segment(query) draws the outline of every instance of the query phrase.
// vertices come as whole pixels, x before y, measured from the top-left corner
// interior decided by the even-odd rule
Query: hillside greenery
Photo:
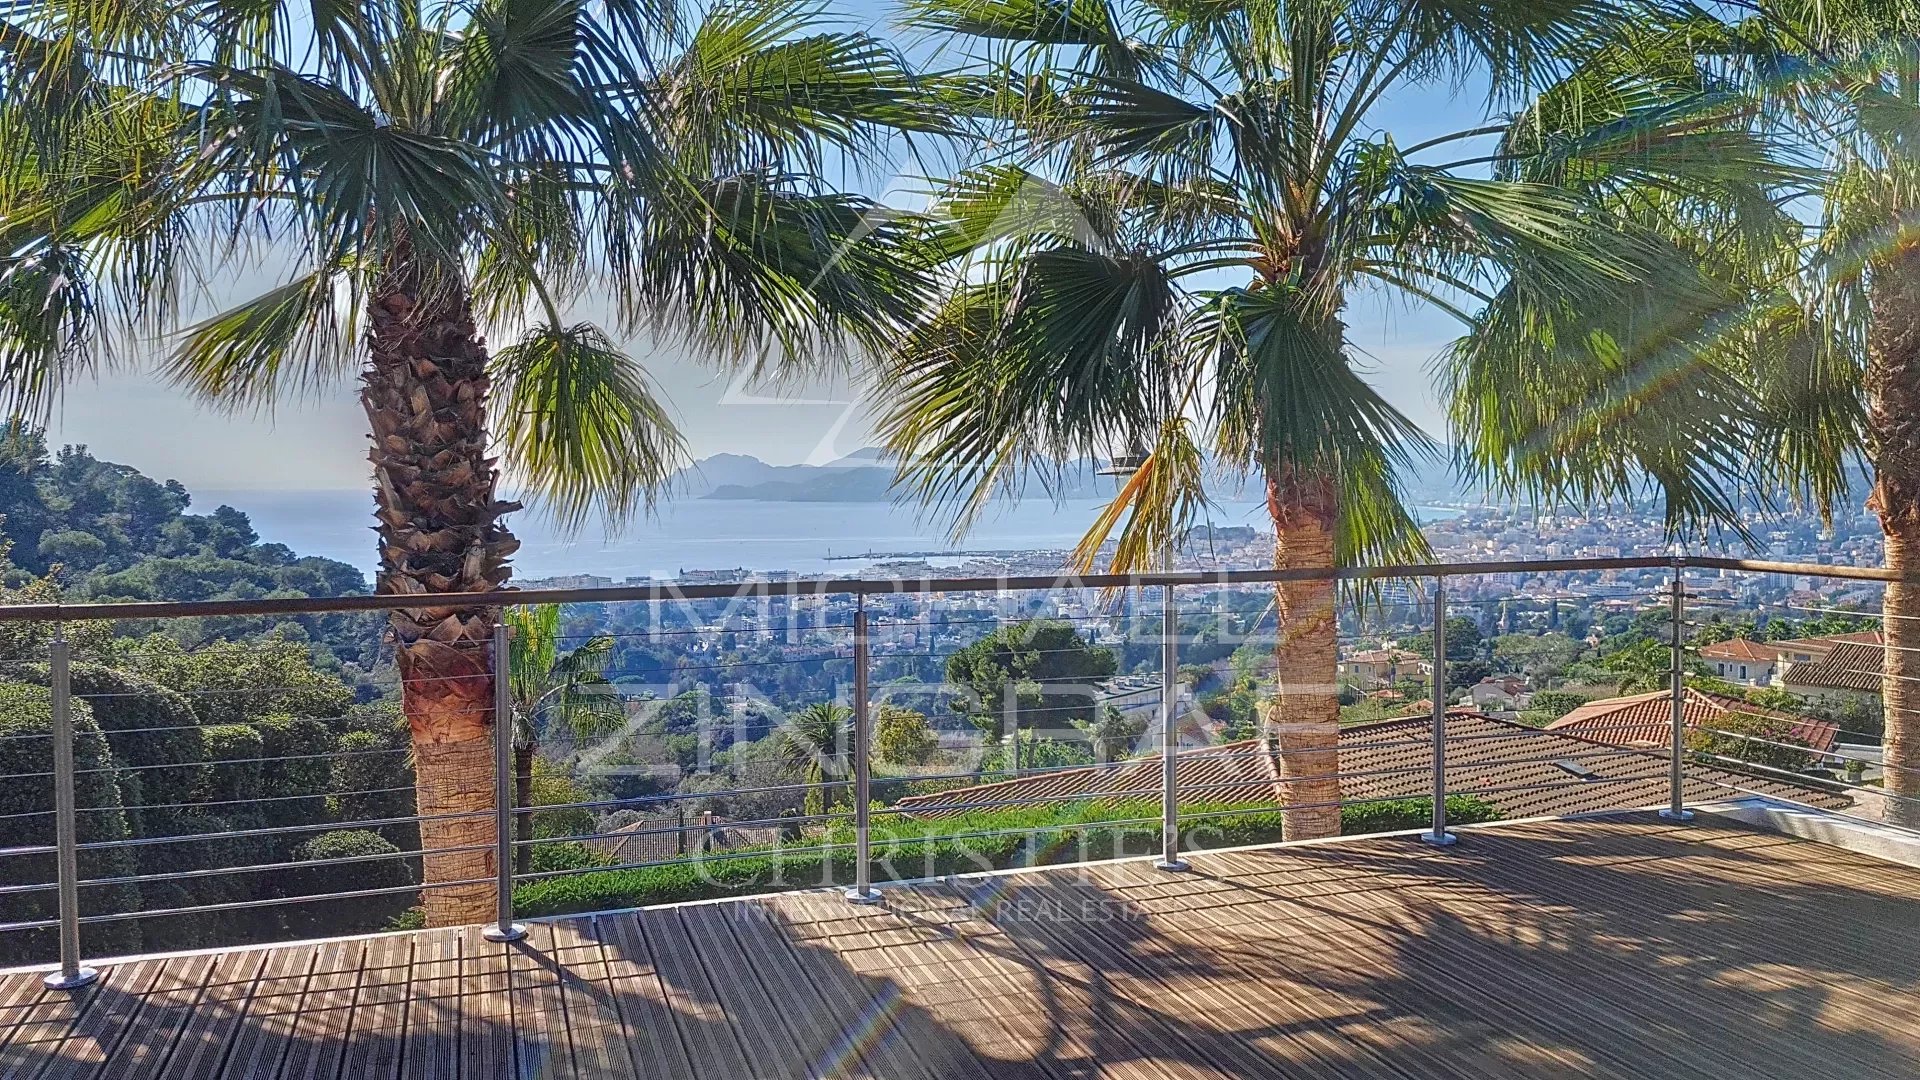
[[[7,547],[6,585],[20,587],[37,580],[51,583],[65,599],[95,601],[185,601],[340,595],[367,592],[366,577],[352,565],[325,558],[299,555],[283,544],[261,541],[245,513],[224,504],[205,514],[189,513],[193,496],[176,480],[156,481],[130,466],[98,460],[82,445],[50,450],[42,430],[15,423],[0,426],[0,539]],[[138,636],[159,630],[192,648],[220,640],[243,640],[272,632],[287,640],[308,642],[322,666],[372,668],[379,645],[379,618],[374,615],[347,613],[283,617],[127,621],[114,627],[116,634]]]

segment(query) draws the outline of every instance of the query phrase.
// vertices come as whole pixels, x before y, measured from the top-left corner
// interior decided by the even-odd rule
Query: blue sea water
[[[523,544],[515,560],[518,577],[544,577],[566,574],[670,578],[685,570],[743,567],[754,570],[789,570],[811,575],[855,572],[860,564],[828,557],[880,553],[1071,548],[1104,504],[1095,498],[1058,503],[1035,497],[995,508],[962,542],[952,543],[941,523],[910,505],[879,503],[772,502],[684,499],[663,504],[653,517],[637,522],[612,539],[594,525],[569,538],[535,510],[517,513],[508,522]],[[203,513],[224,502],[248,513],[262,540],[283,543],[302,555],[322,555],[369,570],[375,565],[371,494],[360,491],[229,491],[196,492],[192,510]],[[1250,500],[1221,501],[1211,515],[1213,525],[1268,527],[1264,505]],[[1421,508],[1425,521],[1457,515],[1456,510]]]

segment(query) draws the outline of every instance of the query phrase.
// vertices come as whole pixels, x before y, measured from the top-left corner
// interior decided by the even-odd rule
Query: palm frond
[[[509,452],[515,476],[564,527],[577,528],[596,514],[613,528],[625,523],[646,507],[686,456],[683,439],[639,364],[590,323],[558,328],[542,324],[492,357],[499,437]]]
[[[1205,492],[1206,457],[1194,437],[1193,426],[1186,418],[1175,418],[1162,425],[1151,452],[1085,533],[1073,552],[1073,562],[1083,573],[1095,570],[1100,552],[1110,537],[1115,539],[1115,550],[1107,573],[1143,573],[1163,569],[1161,562],[1211,504]]]
[[[893,405],[878,425],[888,445],[901,459],[900,484],[951,516],[956,535],[968,530],[996,494],[1013,490],[1030,466],[1101,454],[1146,438],[1173,409],[1181,374],[1169,350],[1186,315],[1184,296],[1150,252],[1107,255],[1063,245],[993,265],[994,281],[965,290],[907,342],[896,367],[887,376]]]
[[[162,369],[170,381],[208,403],[231,409],[267,408],[288,398],[316,394],[334,384],[357,368],[357,360],[346,346],[355,322],[354,313],[339,309],[340,282],[336,273],[314,270],[186,329]]]

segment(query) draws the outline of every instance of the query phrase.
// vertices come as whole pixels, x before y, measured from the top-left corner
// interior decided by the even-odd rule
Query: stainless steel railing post
[[[1670,791],[1669,806],[1659,812],[1661,817],[1673,821],[1687,821],[1693,818],[1693,813],[1685,809],[1683,762],[1685,750],[1684,628],[1684,558],[1676,557],[1673,561],[1670,602],[1671,655],[1669,692],[1671,716],[1669,770]]]
[[[494,925],[483,930],[483,937],[490,941],[504,942],[520,940],[527,935],[526,927],[513,921],[512,896],[514,855],[513,834],[512,744],[514,722],[510,680],[510,644],[507,624],[503,620],[495,624],[492,641],[494,704],[495,798],[497,919]]]
[[[1431,830],[1420,836],[1423,842],[1436,846],[1452,846],[1459,838],[1447,830],[1445,769],[1446,757],[1447,662],[1446,657],[1446,599],[1443,577],[1435,576],[1433,596],[1433,658],[1431,727],[1432,759],[1431,792],[1432,805]]]
[[[855,886],[846,892],[846,899],[857,904],[877,904],[881,898],[871,883],[870,818],[871,756],[869,750],[869,704],[868,700],[869,628],[863,593],[857,594],[853,628],[854,662],[853,723],[852,751],[854,770],[855,868]]]
[[[1162,855],[1155,865],[1160,869],[1174,871],[1187,870],[1189,864],[1180,858],[1177,789],[1178,713],[1177,707],[1178,621],[1175,586],[1163,585],[1163,629],[1160,715],[1162,751]]]
[[[60,969],[44,978],[44,986],[57,990],[75,989],[96,981],[98,972],[80,963],[80,952],[75,773],[70,678],[70,648],[58,623],[50,645],[53,779],[56,825],[56,877],[58,888]]]

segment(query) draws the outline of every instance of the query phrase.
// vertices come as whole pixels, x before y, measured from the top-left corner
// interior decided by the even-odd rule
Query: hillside
[[[15,588],[33,579],[49,579],[70,600],[206,600],[364,593],[369,587],[361,570],[340,561],[298,554],[282,544],[261,541],[245,513],[224,504],[205,514],[188,513],[193,496],[178,481],[156,481],[131,466],[98,460],[83,446],[67,446],[50,453],[42,432],[28,428],[0,428],[0,542],[5,545],[4,583]],[[364,615],[327,615],[284,620],[251,619],[193,620],[168,623],[167,629],[189,646],[218,638],[236,639],[273,629],[313,642],[318,660],[372,662],[379,622]]]

